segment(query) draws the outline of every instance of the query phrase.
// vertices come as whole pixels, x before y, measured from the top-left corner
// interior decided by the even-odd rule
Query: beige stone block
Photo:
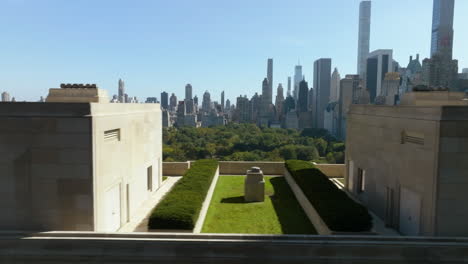
[[[244,188],[244,198],[246,202],[262,202],[264,201],[265,189],[265,184],[263,176],[263,172],[258,167],[254,167],[250,169],[252,170],[247,171],[247,175],[245,179]]]

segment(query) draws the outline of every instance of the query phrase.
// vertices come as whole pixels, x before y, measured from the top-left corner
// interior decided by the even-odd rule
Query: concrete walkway
[[[146,201],[142,205],[137,211],[131,221],[123,225],[117,232],[126,232],[124,233],[133,232],[147,232],[147,228],[148,220],[150,214],[152,210],[172,188],[176,182],[177,182],[183,177],[179,176],[170,176],[164,181],[159,189]]]

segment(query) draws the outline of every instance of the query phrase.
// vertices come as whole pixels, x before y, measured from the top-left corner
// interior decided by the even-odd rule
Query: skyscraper
[[[303,80],[299,83],[299,87],[298,102],[298,112],[307,112],[308,110],[308,91],[309,93],[308,83],[304,80]]]
[[[370,36],[371,14],[371,1],[363,1],[360,3],[359,14],[359,21],[358,50],[357,73],[362,77],[364,77],[366,69],[366,60],[369,53],[370,41]]]
[[[275,103],[276,111],[278,119],[281,120],[282,118],[283,109],[284,97],[284,90],[281,83],[278,86],[277,91]]]
[[[237,119],[239,123],[248,123],[251,121],[250,108],[250,104],[249,99],[245,96],[239,96],[238,98],[237,96],[236,113]]]
[[[222,91],[221,96],[221,108],[224,113],[225,105],[225,93],[226,92]]]
[[[300,81],[304,80],[303,79],[302,70],[302,66],[298,64],[298,65],[295,66],[294,83],[294,87],[293,96],[296,101],[297,101],[298,97],[299,85]]]
[[[123,80],[119,79],[118,84],[118,94],[119,102],[124,103],[125,101],[125,84]]]
[[[434,0],[433,5],[433,18],[432,25],[431,48],[431,58],[423,60],[423,74],[425,83],[432,87],[438,87],[447,88],[451,90],[457,90],[458,65],[458,61],[452,59],[453,53],[453,40],[454,0]]]
[[[367,61],[366,74],[366,87],[369,93],[370,98],[370,102],[373,103],[375,99],[375,97],[380,95],[382,90],[382,83],[384,79],[386,73],[393,72],[393,50],[376,50],[369,54]]]
[[[335,68],[333,73],[332,76],[331,81],[330,100],[331,102],[335,102],[338,101],[339,97],[339,93],[340,83],[341,78],[337,68]]]
[[[230,100],[228,99],[226,100],[225,109],[229,111],[231,106]]]
[[[287,86],[288,84],[287,89],[287,96],[291,96],[291,77],[288,77],[288,81]]]
[[[203,112],[208,113],[210,112],[211,108],[211,102],[210,93],[208,91],[204,91],[206,92],[203,94],[202,108]]]
[[[271,58],[268,59],[267,70],[267,74],[268,84],[269,84],[267,93],[266,94],[264,90],[262,96],[265,100],[267,100],[270,105],[272,102],[272,94],[273,88],[272,90],[273,84],[273,59]]]
[[[173,111],[175,111],[177,106],[177,98],[175,94],[173,92],[170,97],[170,109]]]
[[[313,114],[313,123],[315,128],[324,128],[324,112],[328,104],[330,99],[331,79],[331,58],[322,58],[315,61],[314,64],[314,86],[315,94],[314,98],[315,102]]]
[[[164,92],[161,93],[161,106],[163,109],[167,109],[168,107],[168,93],[164,91]]]
[[[192,86],[191,84],[187,84],[185,87],[185,100],[191,100],[192,98]]]
[[[437,54],[441,55],[450,59],[452,59],[453,45],[453,37],[454,33],[453,29],[454,11],[454,0],[434,0],[433,5],[432,31],[431,44],[431,57]]]

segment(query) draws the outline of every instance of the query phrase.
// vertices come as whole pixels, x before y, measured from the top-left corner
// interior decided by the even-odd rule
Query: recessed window
[[[109,142],[116,141],[120,141],[120,129],[114,129],[112,130],[108,130],[104,132],[104,141]]]
[[[151,166],[147,168],[147,190],[151,191],[153,190],[152,177],[152,166]]]
[[[365,170],[358,168],[357,181],[358,193],[361,193],[365,191]]]

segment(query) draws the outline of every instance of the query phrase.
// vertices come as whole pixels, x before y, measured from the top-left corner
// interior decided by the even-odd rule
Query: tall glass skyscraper
[[[263,95],[263,96],[268,102],[268,104],[271,104],[272,100],[273,82],[273,59],[271,58],[268,59],[267,68],[267,77],[269,86],[268,87],[268,93]]]
[[[358,47],[358,55],[357,68],[357,72],[363,79],[366,69],[366,60],[369,53],[370,47],[370,36],[371,14],[371,1],[363,1],[360,3],[359,14],[359,24]]]
[[[300,81],[304,80],[303,79],[302,70],[302,66],[298,64],[298,65],[295,66],[294,83],[294,88],[293,92],[294,94],[293,96],[296,101],[298,100],[299,86]]]
[[[454,9],[454,0],[434,0],[433,5],[432,33],[431,44],[431,56],[438,54],[445,57],[452,59],[453,47],[453,38],[454,30],[453,32]]]

